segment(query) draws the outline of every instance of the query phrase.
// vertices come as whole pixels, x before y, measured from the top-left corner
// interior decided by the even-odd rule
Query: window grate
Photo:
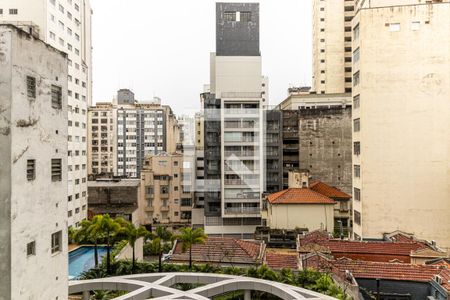
[[[27,97],[35,99],[36,97],[36,78],[31,76],[27,76]]]
[[[33,159],[29,159],[31,160],[27,160],[27,180],[30,181],[34,180],[35,178],[35,173],[36,175],[35,168],[35,160]]]
[[[60,159],[52,159],[51,162],[51,175],[52,181],[61,181],[62,179],[62,160]]]
[[[61,109],[62,107],[62,88],[58,86],[52,85],[51,88],[51,95],[52,107],[56,109]]]

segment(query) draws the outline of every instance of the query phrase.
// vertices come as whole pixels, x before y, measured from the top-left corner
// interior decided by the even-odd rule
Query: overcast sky
[[[199,95],[202,91],[203,84],[209,84],[209,53],[215,51],[215,0],[91,0],[93,11],[93,93],[93,102],[110,101],[119,88],[129,88],[134,91],[137,99],[149,100],[156,96],[162,98],[162,103],[170,105],[178,115],[199,108]],[[311,0],[260,0],[260,33],[263,75],[269,76],[270,104],[274,105],[285,99],[288,86],[309,85],[311,81]]]

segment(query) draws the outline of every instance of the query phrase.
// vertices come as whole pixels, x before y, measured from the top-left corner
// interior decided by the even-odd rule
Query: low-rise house
[[[363,299],[373,299],[379,295],[379,299],[406,299],[417,300],[421,299],[438,300],[446,300],[450,299],[450,270],[439,266],[417,265],[401,263],[357,261],[344,258],[340,259],[331,259],[328,257],[314,253],[302,259],[302,266],[312,267],[322,271],[331,272],[335,278],[339,278],[350,288],[355,282]]]
[[[401,242],[387,241],[354,241],[335,239],[332,238],[326,233],[318,231],[299,236],[297,249],[300,255],[315,252],[319,252],[331,255],[336,259],[343,258],[376,262],[397,262],[417,264],[423,264],[428,260],[445,257],[447,254],[431,244],[424,241],[414,240],[402,240]]]
[[[193,262],[198,263],[217,265],[222,266],[245,267],[253,267],[262,263],[265,249],[264,243],[242,240],[225,237],[207,237],[205,244],[197,244],[192,246],[192,258]],[[189,251],[182,252],[182,242],[177,242],[174,247],[170,260],[175,263],[185,263],[189,262]]]

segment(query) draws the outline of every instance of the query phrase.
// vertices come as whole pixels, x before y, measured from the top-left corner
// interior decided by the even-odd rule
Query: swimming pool
[[[69,279],[73,279],[78,277],[81,273],[90,269],[94,267],[95,265],[94,250],[94,246],[82,246],[77,248],[69,253]],[[107,250],[106,246],[97,246],[98,250],[99,262],[100,263],[103,256],[106,255]]]

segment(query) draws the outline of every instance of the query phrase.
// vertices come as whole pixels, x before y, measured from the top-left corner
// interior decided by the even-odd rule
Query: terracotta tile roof
[[[343,260],[337,260],[332,262],[333,267],[337,269],[339,272],[343,273],[347,270],[351,272],[354,278],[367,279],[374,279],[378,278],[383,279],[408,281],[429,282],[433,279],[435,275],[440,273],[441,271],[438,267],[421,265],[416,265],[401,263],[371,262],[341,259]]]
[[[298,256],[295,254],[285,254],[269,251],[267,252],[266,253],[265,260],[265,264],[271,268],[274,269],[281,269],[286,268],[296,270],[298,270],[299,266],[298,265]]]
[[[401,233],[397,233],[397,234],[390,236],[389,239],[394,242],[413,242],[414,240],[415,239],[411,236]]]
[[[304,236],[300,236],[299,241],[300,245],[302,246],[306,245],[310,243],[315,243],[316,241],[323,240],[328,240],[331,238],[329,233],[323,230],[315,230],[305,234]]]
[[[450,269],[446,268],[445,268],[438,274],[442,279],[442,286],[446,291],[450,292]]]
[[[426,247],[422,244],[418,243],[405,243],[383,242],[376,242],[372,241],[368,242],[364,241],[352,241],[340,240],[332,239],[334,240],[322,241],[318,241],[317,243],[330,249],[331,253],[357,253],[380,254],[401,255],[410,256],[411,252]]]
[[[330,198],[351,199],[351,196],[348,194],[335,187],[330,186],[320,181],[315,181],[310,183],[309,188],[325,196]]]
[[[271,194],[267,198],[270,203],[275,204],[335,204],[335,201],[325,196],[310,189],[306,188],[290,188],[285,190]]]
[[[193,245],[192,252],[193,261],[204,263],[229,263],[250,264],[254,264],[257,262],[260,251],[261,244],[254,242],[238,240],[233,238],[212,237],[208,237],[205,244]],[[185,262],[189,261],[189,251],[182,253],[182,243],[177,243],[175,250],[171,258],[172,261]]]

